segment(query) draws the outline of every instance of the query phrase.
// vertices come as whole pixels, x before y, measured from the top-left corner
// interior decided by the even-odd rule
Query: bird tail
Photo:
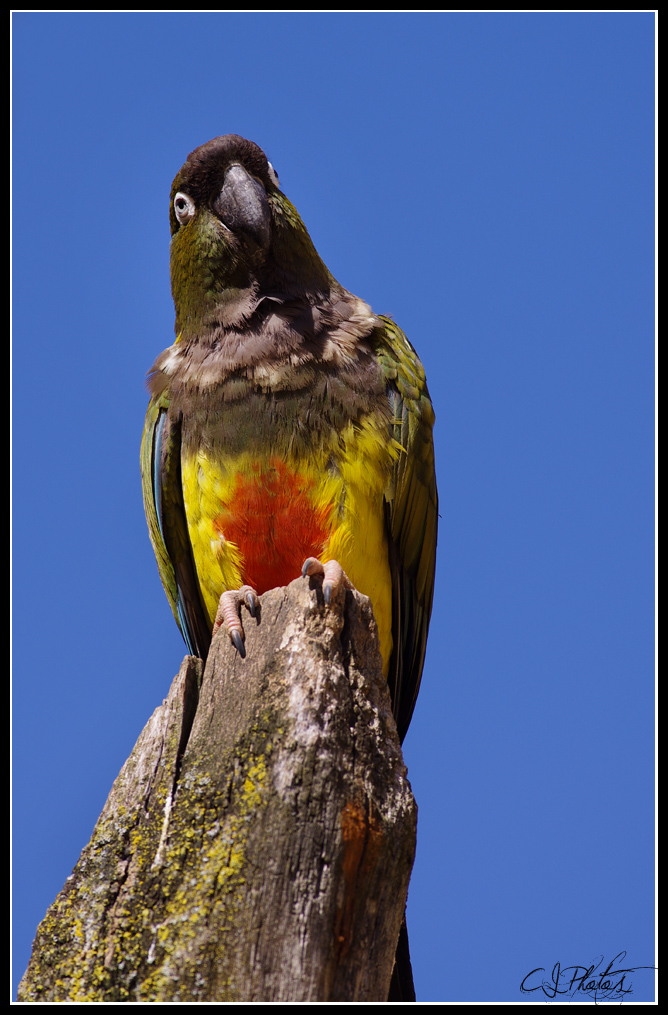
[[[389,1002],[415,1002],[416,998],[413,979],[405,914],[398,939],[388,998]]]

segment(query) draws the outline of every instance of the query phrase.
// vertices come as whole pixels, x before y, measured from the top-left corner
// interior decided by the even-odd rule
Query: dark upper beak
[[[225,225],[235,233],[243,233],[251,237],[257,245],[266,250],[269,246],[271,235],[271,213],[266,193],[262,183],[253,177],[239,164],[233,164],[227,171],[222,189],[212,203],[212,209]]]

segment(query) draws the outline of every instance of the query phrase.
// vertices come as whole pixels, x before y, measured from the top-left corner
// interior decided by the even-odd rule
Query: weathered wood
[[[416,813],[382,673],[375,624],[368,599],[354,592],[340,592],[326,608],[318,579],[301,580],[264,594],[257,622],[244,614],[247,658],[239,658],[223,630],[215,639],[203,675],[201,661],[187,656],[165,702],[152,716],[117,779],[91,838],[71,876],[39,927],[19,1001],[386,1001],[415,849]]]

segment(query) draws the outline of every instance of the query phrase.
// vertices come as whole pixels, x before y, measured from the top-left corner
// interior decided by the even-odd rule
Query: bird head
[[[226,135],[214,139],[192,151],[173,181],[170,202],[172,292],[176,308],[176,333],[187,339],[219,327],[239,327],[254,313],[261,299],[300,300],[313,305],[327,301],[336,283],[321,260],[295,208],[280,190],[277,174],[259,146],[237,135]]]

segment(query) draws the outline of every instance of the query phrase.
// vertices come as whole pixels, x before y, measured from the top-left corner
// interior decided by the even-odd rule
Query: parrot
[[[434,413],[422,365],[412,345],[390,316],[377,316],[366,302],[345,289],[326,268],[294,206],[282,191],[276,171],[258,144],[234,134],[217,137],[192,151],[173,181],[170,198],[170,267],[176,341],[158,356],[146,377],[150,398],[140,450],[144,508],[162,584],[190,654],[206,659],[213,635],[223,624],[241,657],[245,656],[242,607],[255,616],[261,593],[303,576],[322,574],[325,604],[337,586],[353,587],[371,599],[398,734],[402,742],[410,723],[422,675],[434,590],[438,513],[433,435]]]

